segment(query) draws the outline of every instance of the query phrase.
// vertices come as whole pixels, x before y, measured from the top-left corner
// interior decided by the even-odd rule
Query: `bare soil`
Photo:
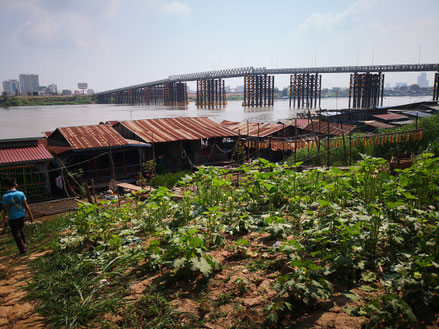
[[[27,293],[24,288],[28,282],[32,280],[32,275],[26,264],[26,263],[51,251],[45,251],[21,256],[16,255],[0,257],[0,329],[12,328],[16,329],[27,328],[43,328],[42,318],[35,312],[36,302],[32,301],[27,301],[23,299]]]

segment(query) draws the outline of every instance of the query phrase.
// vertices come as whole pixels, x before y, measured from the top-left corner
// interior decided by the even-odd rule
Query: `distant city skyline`
[[[71,2],[44,0],[22,0],[16,1],[0,0],[0,20],[2,51],[0,55],[0,80],[9,80],[24,72],[38,72],[42,85],[57,84],[58,90],[73,89],[78,81],[87,81],[97,92],[164,78],[176,74],[246,66],[263,67],[297,67],[382,64],[439,63],[439,44],[432,41],[437,39],[439,2],[435,0],[408,1],[346,0],[331,2],[321,0],[310,2],[280,0],[276,2],[250,0],[213,2],[197,0],[96,0],[92,1],[80,0]],[[324,74],[322,83],[325,88],[348,86],[349,78],[347,74]],[[417,82],[418,73],[386,73],[386,82],[393,84],[404,81],[409,85]],[[289,77],[285,75],[275,77],[275,84],[279,89],[287,85]],[[242,79],[227,79],[226,83],[233,87],[242,85]],[[428,72],[425,79],[433,81],[432,72]]]
[[[71,89],[60,89],[60,92],[58,92],[58,84],[52,83],[46,86],[40,85],[39,80],[39,74],[25,74],[21,73],[19,76],[19,80],[15,79],[9,79],[3,80],[2,85],[2,92],[6,92],[9,96],[18,95],[47,95],[45,94],[56,95],[60,94],[64,95],[68,95],[72,94]],[[84,84],[85,86],[84,90],[87,90],[86,94],[91,95],[95,94],[94,89],[88,88],[88,83],[77,83],[78,89],[81,84]],[[79,95],[79,90],[74,91],[78,91]]]

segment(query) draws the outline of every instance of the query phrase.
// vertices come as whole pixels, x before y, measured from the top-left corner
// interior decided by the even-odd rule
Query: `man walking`
[[[27,203],[25,194],[17,189],[18,186],[15,178],[7,178],[3,180],[8,191],[2,196],[3,214],[3,222],[5,225],[8,220],[13,237],[21,254],[25,254],[27,250],[25,233],[24,228],[24,218],[26,210],[32,223],[34,220],[32,213]]]

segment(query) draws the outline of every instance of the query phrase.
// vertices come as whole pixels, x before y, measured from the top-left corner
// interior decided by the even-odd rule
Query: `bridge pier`
[[[383,104],[384,88],[384,74],[379,73],[375,74],[367,73],[357,74],[359,73],[355,73],[350,75],[349,95],[349,108],[372,108]],[[352,104],[350,103],[352,98]]]
[[[244,100],[241,106],[250,107],[273,106],[274,102],[274,76],[270,76],[265,74],[252,74],[244,76]]]
[[[224,106],[227,104],[225,86],[225,81],[221,79],[206,79],[204,80],[197,80],[197,92],[196,105],[201,107],[208,106]]]
[[[168,82],[163,84],[163,103],[167,106],[180,105],[180,106],[188,104],[187,91],[187,84],[179,82]]]
[[[320,107],[321,101],[321,74],[316,73],[315,75],[308,73],[303,74],[298,74],[290,75],[289,98],[289,107],[293,103],[293,108],[315,108]],[[297,106],[295,105],[297,100]]]
[[[439,99],[439,72],[435,73],[435,74],[433,90],[433,101],[438,101]]]

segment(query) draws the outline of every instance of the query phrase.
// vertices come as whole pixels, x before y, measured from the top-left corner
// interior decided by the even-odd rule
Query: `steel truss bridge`
[[[376,106],[383,95],[384,87],[384,72],[436,72],[433,91],[433,99],[438,101],[439,89],[439,63],[431,64],[403,64],[352,66],[285,68],[268,69],[264,67],[246,67],[184,74],[172,75],[168,78],[97,93],[98,100],[105,103],[130,104],[161,104],[170,105],[187,103],[187,94],[185,82],[197,81],[197,105],[206,106],[224,105],[226,103],[223,79],[230,78],[244,77],[244,106],[268,106],[273,105],[274,75],[283,74],[290,74],[290,106],[292,100],[295,107],[297,99],[299,108],[310,104],[310,100],[315,105],[320,104],[321,82],[321,74],[330,73],[347,73],[351,75],[349,89],[354,108]]]

